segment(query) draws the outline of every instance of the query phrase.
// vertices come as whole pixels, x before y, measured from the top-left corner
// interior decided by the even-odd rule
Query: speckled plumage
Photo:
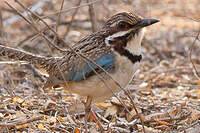
[[[73,46],[74,51],[82,54],[90,59],[94,61],[103,68],[108,71],[114,80],[118,81],[121,86],[124,87],[128,84],[138,66],[141,59],[141,43],[144,33],[143,27],[150,25],[159,21],[151,19],[151,22],[144,19],[133,13],[128,13],[124,12],[115,15],[108,20],[105,24],[100,30],[85,37],[78,42]],[[113,80],[103,72],[90,62],[88,63],[92,66],[89,67],[86,62],[81,59],[77,54],[72,51],[70,51],[61,57],[51,58],[35,55],[27,52],[0,45],[0,56],[6,56],[11,59],[20,60],[26,61],[45,69],[48,73],[49,77],[47,81],[44,86],[45,88],[60,84],[67,82],[69,88],[73,92],[83,96],[88,96],[92,98],[98,102],[104,100],[112,95],[111,91],[106,86],[93,71],[90,67],[94,69],[103,76],[110,88],[115,92],[120,91],[120,88],[115,84]]]

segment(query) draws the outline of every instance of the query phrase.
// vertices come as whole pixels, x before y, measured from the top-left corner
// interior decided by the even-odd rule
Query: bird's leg
[[[85,129],[87,133],[87,122],[90,115],[95,122],[96,122],[99,127],[102,133],[104,130],[104,129],[101,124],[97,118],[95,114],[91,109],[92,97],[88,96],[87,99],[86,103],[84,104],[85,106]]]
[[[84,103],[85,107],[85,127],[86,133],[87,133],[87,123],[90,111],[91,111],[91,109],[92,97],[88,96],[87,95],[87,99],[85,105]]]
[[[102,125],[98,119],[97,118],[97,117],[93,111],[91,109],[90,114],[90,115],[95,122],[96,122],[99,127],[101,132],[105,131]]]

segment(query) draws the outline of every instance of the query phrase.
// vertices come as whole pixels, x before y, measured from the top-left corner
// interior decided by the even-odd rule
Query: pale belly
[[[117,58],[115,65],[116,64],[115,72],[109,74],[115,80],[112,80],[109,76],[105,75],[100,75],[103,76],[103,81],[97,76],[95,75],[87,79],[80,82],[69,82],[69,86],[72,93],[75,93],[81,96],[90,96],[93,98],[93,102],[101,102],[113,96],[113,92],[114,93],[121,91],[121,89],[115,82],[115,81],[123,88],[125,88],[129,83],[133,76],[135,72],[138,68],[140,63],[138,62],[134,64],[131,63],[131,61],[127,60],[126,57],[119,57],[121,58]]]

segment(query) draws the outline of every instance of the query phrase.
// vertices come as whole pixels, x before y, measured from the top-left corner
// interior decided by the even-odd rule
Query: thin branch
[[[65,44],[67,43],[65,42],[64,41],[64,40],[60,38],[58,34],[57,34],[55,30],[54,30],[42,19],[35,13],[33,12],[22,4],[22,3],[17,0],[14,1],[16,2],[23,8],[29,12],[36,18],[37,18],[42,22],[46,25],[45,26],[53,32],[57,38],[58,38]],[[49,43],[47,44],[50,44],[55,48],[60,51],[65,53],[66,51],[61,49],[53,43],[43,34],[36,28],[38,27],[33,26],[33,25],[32,23],[17,11],[18,10],[14,8],[9,4],[8,4],[7,0],[6,3],[12,8],[14,9],[12,10],[16,10],[21,17],[27,22],[31,25],[32,25],[35,31],[36,31],[41,35],[45,38],[44,39]]]
[[[30,35],[25,38],[17,43],[17,46],[22,46],[24,43],[32,38],[38,34],[34,33]]]
[[[39,31],[39,29],[37,29],[37,27],[33,24],[21,14],[16,10],[18,9],[16,9],[10,5],[7,1],[5,1],[7,5],[17,12],[19,16],[20,16],[29,24],[30,24],[33,29],[40,35],[49,43],[47,44],[50,44],[56,48],[56,49],[60,50],[60,48],[58,47],[47,38],[44,34]],[[33,15],[37,18],[39,18],[39,17],[27,8],[21,3],[17,0],[15,1],[26,10],[27,10]],[[69,88],[64,76],[63,73],[62,73],[60,68],[59,65],[56,64],[64,81],[65,81],[66,88]],[[41,22],[45,23],[48,28],[50,28],[48,24],[43,21]],[[56,37],[58,37],[58,34],[51,28],[56,34]]]
[[[4,24],[3,22],[4,26],[15,23],[20,17],[18,16],[14,16],[10,18],[5,21],[4,20]],[[46,0],[43,0],[38,2],[33,6],[32,7],[30,10],[32,11],[35,11],[39,9],[40,8],[45,4]],[[26,17],[29,15],[25,12],[23,12],[22,15]],[[17,14],[16,12],[15,14]]]
[[[0,113],[5,113],[16,114],[17,112],[18,111],[5,109],[0,109]]]
[[[11,8],[17,12],[15,13],[19,13],[17,14],[24,19],[29,25],[31,25],[32,28],[40,35],[49,43],[47,44],[50,44],[55,48],[60,51],[65,52],[67,52],[61,49],[53,43],[52,44],[51,40],[49,40],[42,32],[41,34],[41,30],[40,32],[35,25],[33,23],[23,16],[23,14],[21,14],[18,10],[13,7],[6,1],[4,2]],[[50,27],[46,24],[49,29],[53,29]],[[29,12],[33,13],[33,12],[28,9],[29,11]],[[22,5],[26,10],[27,8]],[[34,16],[38,18],[36,14],[33,15],[36,15]],[[18,2],[17,0],[15,1]],[[56,33],[54,30],[53,31]]]
[[[60,13],[63,13],[68,12],[77,8],[79,8],[90,5],[90,4],[94,4],[95,3],[100,2],[100,0],[96,0],[96,1],[84,4],[79,6],[66,9],[61,10],[63,11],[58,11],[54,13],[49,14],[45,16],[41,17],[43,19],[51,15],[56,15]]]
[[[58,18],[56,24],[56,33],[58,30],[58,26],[60,21],[61,13],[62,8],[63,10],[64,0],[62,0],[61,6],[60,9],[60,13],[58,14]],[[56,40],[57,39],[55,35],[53,40],[54,44]]]
[[[0,7],[0,37],[3,36],[3,22],[2,9]]]
[[[76,14],[77,14],[79,8],[78,9],[77,7],[72,15],[71,19],[67,27],[67,28],[66,32],[64,36],[67,36],[70,30],[71,26],[72,23],[74,19]],[[81,4],[81,0],[78,0],[77,4],[75,5],[78,7],[79,7],[80,4]]]
[[[195,76],[199,79],[200,79],[200,74],[199,74],[195,65],[193,61],[192,60],[192,52],[196,42],[196,40],[198,40],[200,33],[200,28],[199,26],[199,30],[190,48],[189,57],[191,63],[194,71],[193,71]]]
[[[88,7],[89,5],[89,13],[92,25],[92,31],[95,32],[98,30],[97,27],[97,19],[96,18],[94,9],[93,4],[89,4]],[[88,3],[92,2],[90,1],[92,0],[87,0]]]
[[[0,8],[3,12],[4,11],[17,15],[17,13],[11,9],[10,9],[6,7],[1,6]]]

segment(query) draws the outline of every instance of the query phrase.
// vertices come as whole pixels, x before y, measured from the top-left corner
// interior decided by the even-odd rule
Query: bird
[[[58,85],[62,84],[66,84],[66,87],[73,93],[83,96],[87,97],[85,105],[85,111],[86,119],[93,103],[101,102],[113,96],[113,93],[119,92],[121,89],[120,87],[124,88],[128,85],[132,78],[135,72],[139,67],[140,63],[142,59],[141,46],[142,39],[143,39],[146,27],[158,22],[159,20],[152,18],[144,18],[140,16],[133,12],[121,12],[114,15],[108,19],[102,27],[97,31],[91,34],[86,36],[72,46],[73,51],[67,51],[63,56],[59,57],[47,57],[43,56],[35,55],[31,53],[6,46],[0,43],[0,56],[8,57],[6,58],[22,61],[26,61],[38,67],[46,70],[49,75],[45,84],[43,88],[47,88]],[[81,58],[78,54],[82,54],[89,59],[91,59],[86,61]],[[115,81],[117,81],[119,85],[117,85]]]

